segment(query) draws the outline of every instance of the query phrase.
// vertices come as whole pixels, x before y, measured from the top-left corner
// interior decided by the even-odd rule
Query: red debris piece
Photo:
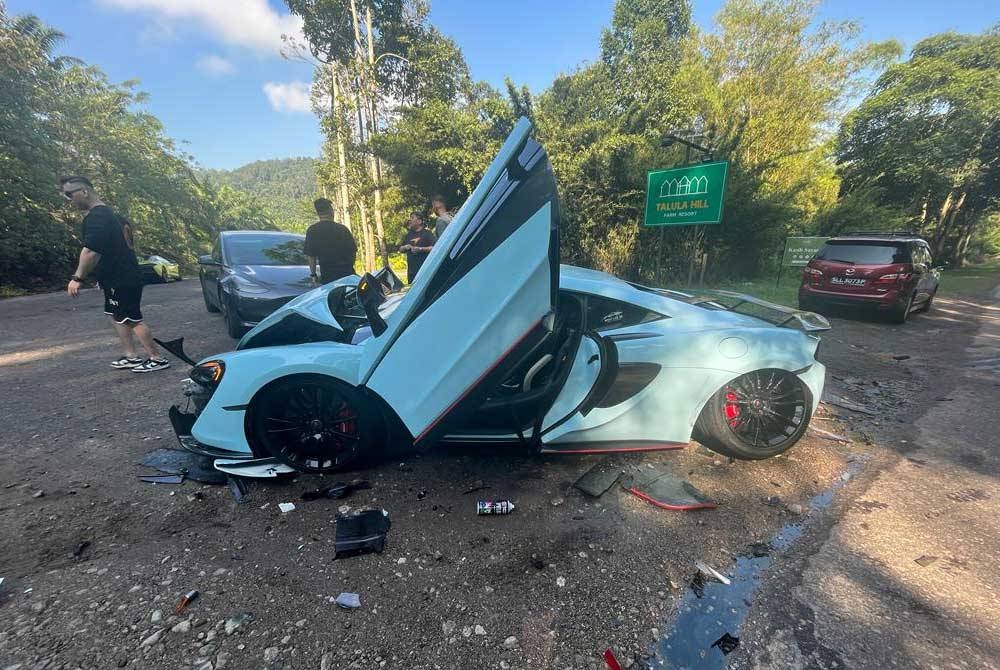
[[[623,670],[615,655],[611,648],[607,648],[603,654],[603,658],[609,669],[610,670]]]

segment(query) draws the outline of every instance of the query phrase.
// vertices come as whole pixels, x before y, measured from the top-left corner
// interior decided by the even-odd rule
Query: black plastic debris
[[[612,459],[602,459],[576,480],[574,487],[592,497],[598,497],[602,495],[615,484],[623,473],[621,465]]]
[[[141,465],[153,468],[164,473],[178,475],[184,474],[186,478],[206,484],[221,485],[226,483],[227,478],[226,474],[214,469],[212,458],[177,449],[160,448],[147,453],[141,462]]]
[[[704,577],[700,571],[696,571],[689,583],[690,588],[696,597],[700,599],[704,596],[705,586],[705,582]]]
[[[238,504],[245,502],[249,494],[250,486],[250,482],[244,478],[239,477],[229,476],[227,480],[228,487],[235,500]]]
[[[766,543],[760,542],[756,542],[749,545],[749,551],[751,555],[756,558],[764,557],[769,555],[771,550],[770,546]]]
[[[725,633],[712,644],[711,647],[718,647],[723,654],[727,655],[738,648],[740,642],[738,637],[731,636],[729,633]]]
[[[161,484],[182,484],[185,478],[185,474],[156,475],[141,476],[139,480],[146,483]]]
[[[387,533],[391,525],[387,511],[369,509],[348,515],[337,514],[336,521],[335,550],[336,554],[335,558],[340,558],[373,552],[380,553],[384,550]]]
[[[91,542],[86,540],[79,543],[77,547],[73,550],[72,555],[75,558],[80,557],[84,552],[91,544]]]
[[[324,489],[318,489],[304,492],[301,496],[303,500],[332,499],[339,499],[344,498],[356,491],[361,490],[366,490],[371,488],[370,482],[366,480],[354,480],[350,483],[338,482]]]

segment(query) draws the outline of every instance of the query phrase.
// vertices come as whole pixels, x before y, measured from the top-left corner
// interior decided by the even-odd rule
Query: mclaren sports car
[[[631,283],[602,272],[560,265],[558,254],[559,207],[556,184],[546,152],[531,136],[531,124],[523,118],[428,257],[416,281],[405,289],[390,271],[345,278],[301,295],[267,316],[240,340],[235,351],[198,361],[185,381],[186,407],[172,406],[169,417],[183,447],[214,458],[217,469],[239,475],[268,477],[295,471],[321,473],[350,469],[378,457],[387,447],[412,449],[444,441],[467,443],[520,443],[539,452],[567,454],[676,449],[695,439],[720,454],[741,459],[762,459],[785,452],[801,438],[821,397],[826,369],[815,359],[820,333],[830,327],[823,317],[729,292],[678,292]]]

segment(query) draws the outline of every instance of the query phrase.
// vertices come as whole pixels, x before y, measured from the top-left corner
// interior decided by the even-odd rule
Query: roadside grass
[[[776,277],[753,279],[755,280],[726,280],[713,283],[706,282],[704,287],[690,287],[678,288],[683,291],[697,293],[700,288],[725,290],[748,294],[755,297],[782,305],[797,308],[797,294],[802,271],[798,268],[784,268],[780,282],[776,282]]]
[[[1000,282],[1000,258],[996,258],[987,262],[958,269],[946,269],[941,273],[939,294],[946,296],[982,294],[993,290]]]
[[[0,299],[9,298],[27,295],[30,291],[11,286],[0,284]]]

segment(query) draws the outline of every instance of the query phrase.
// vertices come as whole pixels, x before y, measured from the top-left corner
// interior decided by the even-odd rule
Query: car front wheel
[[[224,295],[220,294],[220,303],[224,305],[223,314],[227,331],[230,337],[237,339],[241,338],[247,330],[240,320],[235,307],[232,302],[226,303]]]
[[[207,312],[212,313],[217,313],[220,311],[218,307],[210,301],[209,295],[205,288],[203,281],[202,283],[202,290],[203,298],[205,306]]]
[[[248,408],[246,423],[247,434],[255,454],[274,457],[283,463],[300,471],[319,474],[340,471],[366,463],[377,454],[385,439],[385,424],[380,414],[361,392],[335,379],[321,375],[292,375],[273,382],[258,392]]]
[[[731,381],[716,392],[705,405],[695,425],[695,438],[705,446],[722,455],[744,460],[760,460],[780,454],[792,447],[806,431],[810,420],[812,399],[808,387],[792,372],[774,369],[765,369],[747,373]]]

